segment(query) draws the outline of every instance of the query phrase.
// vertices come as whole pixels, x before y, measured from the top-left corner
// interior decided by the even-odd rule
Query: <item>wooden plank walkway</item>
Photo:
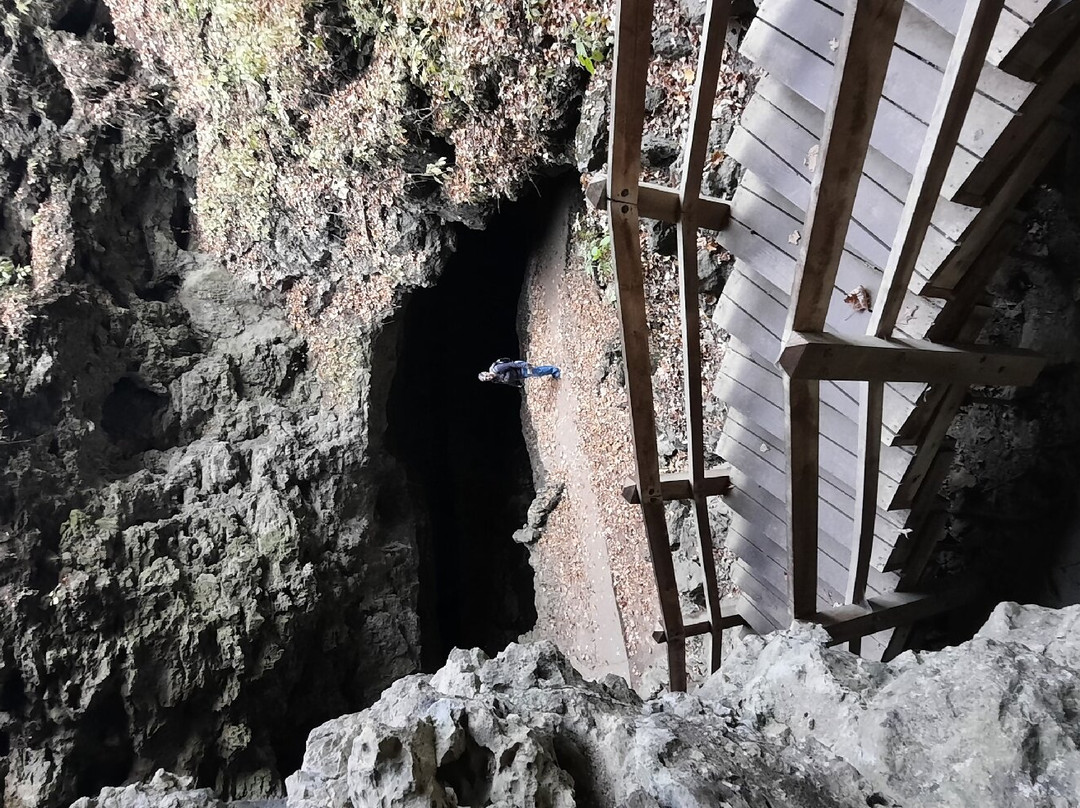
[[[970,583],[929,593],[920,588],[945,522],[937,492],[953,457],[945,435],[972,382],[1028,383],[1043,365],[1039,357],[973,346],[988,312],[979,302],[992,271],[1017,235],[1013,208],[1063,140],[1064,127],[1055,120],[1058,103],[1080,76],[1080,46],[1060,31],[1080,31],[1080,11],[1068,0],[762,0],[741,51],[766,72],[725,150],[747,170],[731,202],[701,196],[701,175],[729,9],[729,0],[712,0],[708,5],[680,189],[667,189],[638,182],[652,0],[620,0],[608,177],[590,187],[589,199],[609,210],[637,467],[624,495],[642,508],[665,625],[656,638],[667,643],[671,689],[686,689],[685,638],[706,633],[712,637],[711,667],[718,666],[721,629],[742,622],[760,633],[786,627],[793,616],[819,622],[854,651],[880,658],[902,651],[909,622],[951,608],[973,592]],[[689,456],[686,474],[659,475],[638,232],[641,216],[674,222],[678,233]],[[713,318],[731,337],[714,391],[730,408],[716,452],[729,466],[704,468],[695,240],[702,226],[720,230],[720,241],[737,259]],[[674,582],[663,507],[672,498],[693,502],[705,566],[706,612],[683,616]],[[739,598],[722,602],[712,562],[713,545],[705,505],[708,496],[723,496],[733,515],[724,544],[738,557],[732,571]],[[848,295],[862,288],[871,309],[853,309]]]

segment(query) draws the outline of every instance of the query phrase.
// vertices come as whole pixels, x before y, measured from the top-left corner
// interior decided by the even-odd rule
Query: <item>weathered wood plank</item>
[[[609,223],[612,239],[612,253],[617,282],[617,293],[626,375],[626,385],[634,443],[637,485],[642,497],[642,509],[665,630],[675,637],[681,637],[683,624],[678,588],[669,546],[659,475],[645,300],[639,240],[639,219],[634,205],[611,202],[609,206]],[[667,644],[671,690],[684,690],[686,686],[685,641],[674,640]]]
[[[899,219],[899,214],[909,190],[912,175],[872,145],[868,151],[863,173],[893,200],[893,204],[877,214],[881,223],[887,222],[892,232],[874,230],[886,243],[891,244],[895,239],[895,232]],[[824,112],[791,90],[775,77],[767,76],[758,83],[755,93],[775,108],[792,117],[802,127],[820,138],[824,121]],[[934,227],[944,238],[943,244],[951,244],[964,236],[978,210],[941,198],[935,211]],[[885,199],[872,199],[869,203],[887,205]],[[935,251],[949,252],[948,246],[934,246]],[[856,197],[856,210],[859,211],[859,198]],[[868,223],[873,220],[867,214]]]
[[[855,423],[843,417],[834,409],[822,402],[820,417],[822,427],[820,449],[821,467],[854,491],[854,471],[857,464]],[[742,417],[755,424],[755,433],[766,433],[771,439],[782,442],[777,433],[783,434],[784,416],[780,397],[774,402],[740,379],[724,374],[723,379],[723,400]],[[913,456],[911,449],[888,446],[888,456],[880,471],[883,477],[880,504],[884,510],[892,502],[898,483],[907,471]],[[782,380],[778,386],[782,389]]]
[[[790,578],[789,605],[795,619],[809,619],[816,611],[818,533],[819,415],[819,390],[817,380],[799,380],[785,377],[785,396],[787,456],[787,501],[788,547]]]
[[[721,373],[714,388],[714,394],[723,401],[728,400],[720,390],[721,383],[726,387],[725,378],[730,377],[753,389],[755,393],[779,406],[782,399],[782,374],[775,365],[764,360],[733,335],[729,341],[728,348],[721,366]],[[846,381],[826,381],[821,385],[822,415],[823,430],[838,441],[851,434],[858,417],[857,383]],[[898,412],[916,406],[887,385],[886,390],[886,413]],[[884,425],[886,437],[891,438],[893,431],[893,423],[887,420]],[[898,453],[896,468],[906,467],[906,462],[899,459],[902,453]],[[769,429],[770,433],[776,435],[780,430],[778,426],[776,431]],[[907,423],[901,419],[899,423]]]
[[[747,537],[740,527],[751,527],[745,523],[741,526],[734,523],[729,529],[727,540],[727,547],[751,569],[758,580],[768,584],[781,598],[786,598],[788,584],[786,559],[782,553],[780,559],[775,558],[759,546],[762,542],[759,537],[757,542]],[[819,575],[817,595],[819,608],[827,608],[843,602],[843,596],[833,583],[838,576],[844,576],[844,566],[824,554],[819,553]]]
[[[713,317],[715,323],[736,337],[756,354],[771,363],[780,355],[782,347],[779,336],[782,331],[781,323],[787,311],[787,297],[738,260]],[[925,386],[918,383],[898,382],[888,386],[886,392],[887,418],[901,424],[923,393]],[[839,382],[840,388],[848,388],[851,399],[855,403],[854,387],[845,382]],[[888,411],[894,402],[898,411],[894,416]]]
[[[831,61],[812,51],[762,21],[756,21],[751,26],[741,46],[742,53],[820,109],[827,107],[834,72]],[[875,148],[909,173],[916,162],[925,127],[921,120],[887,98],[880,105],[870,142]],[[956,154],[954,169],[958,177],[966,177],[979,159],[966,149]],[[924,89],[931,93],[935,91],[936,80]],[[799,7],[815,5],[814,3],[797,3]]]
[[[679,267],[682,331],[684,393],[689,475],[694,489],[700,489],[705,473],[703,430],[703,407],[700,334],[700,305],[698,297],[698,229],[693,220],[700,193],[706,152],[712,121],[712,114],[726,36],[731,0],[710,0],[707,6],[695,84],[691,104],[691,115],[685,148],[680,200],[685,216],[677,225],[677,250]],[[712,628],[710,647],[710,670],[717,671],[721,660],[722,616],[710,523],[705,497],[699,494],[693,500],[707,611]]]
[[[1030,144],[1061,102],[1066,92],[1080,80],[1080,38],[1058,60],[1045,79],[1038,84],[1014,122],[994,140],[984,156],[984,163],[975,169],[955,198],[960,201],[975,205],[995,197],[1011,166],[1019,157],[1028,155]]]
[[[826,116],[825,133],[821,146],[821,163],[812,185],[801,254],[792,291],[792,308],[786,331],[820,331],[824,325],[858,185],[889,61],[891,51],[880,46],[881,41],[893,41],[904,0],[852,0],[840,34],[836,65],[838,78]],[[795,394],[796,400],[812,415],[814,396],[809,391],[817,385],[800,384]],[[792,578],[801,582],[802,576],[796,571]],[[802,463],[803,457],[797,454],[798,465]],[[803,431],[796,425],[796,437]]]
[[[757,580],[749,567],[737,559],[733,564],[731,569],[733,582],[738,586],[744,596],[752,600],[756,608],[767,620],[774,630],[781,630],[789,627],[792,619],[789,609],[783,598],[778,596],[773,590]]]
[[[752,521],[743,515],[744,508],[733,509],[731,529],[741,540],[754,547],[757,552],[767,557],[786,570],[787,556],[782,522],[777,521],[780,530],[770,529],[775,518],[770,514],[760,521]],[[847,563],[850,553],[848,545],[832,536],[828,531],[822,530],[819,545],[819,579],[830,587],[827,606],[838,601],[836,596],[843,592],[847,582]],[[871,568],[868,577],[868,585],[874,592],[895,590],[900,577],[894,572],[880,572]],[[734,545],[728,544],[729,549],[744,558]],[[819,590],[819,599],[824,593]]]
[[[726,151],[758,179],[777,191],[793,204],[804,210],[809,201],[812,173],[806,164],[818,141],[761,97],[755,95],[744,114],[743,123],[727,144]],[[875,267],[884,266],[888,253],[888,246],[863,220],[865,211],[860,210],[858,197],[846,240],[846,250],[860,257]],[[740,211],[740,220],[757,225],[757,219],[748,217],[743,207]],[[793,228],[787,230],[788,236],[802,229],[802,216]],[[864,179],[860,185],[860,194],[865,197],[863,190],[872,185]],[[786,237],[778,246],[788,243]],[[837,285],[845,285],[838,278]]]
[[[978,588],[976,584],[955,582],[947,588],[935,593],[893,593],[870,598],[865,607],[850,605],[820,612],[816,617],[817,621],[825,627],[831,636],[830,644],[837,644],[901,625],[930,617],[952,609],[970,600],[977,594]]]
[[[717,451],[732,464],[733,490],[725,499],[729,506],[742,513],[737,503],[745,489],[735,482],[737,473],[751,481],[755,489],[768,493],[769,508],[783,524],[786,520],[786,505],[787,475],[782,442],[771,436],[759,434],[754,425],[746,422],[738,411],[731,410]],[[830,533],[846,546],[850,538],[853,491],[826,471],[821,473],[821,496],[819,500],[819,530]],[[881,539],[890,547],[895,543],[895,536],[903,527],[907,515],[902,512],[888,512],[879,510],[879,531]],[[754,498],[761,502],[763,497],[755,493]]]
[[[761,609],[754,597],[744,591],[740,596],[739,611],[755,633],[764,635],[776,630],[782,630],[790,625],[790,618],[786,623],[782,623]]]
[[[608,186],[610,195],[621,203],[636,205],[638,201],[638,188],[641,172],[641,141],[645,110],[645,93],[652,41],[653,0],[620,0],[617,6],[611,99],[612,97],[608,163],[609,167]]]
[[[1026,79],[1030,79],[1034,75],[1017,72],[1009,62],[1010,58],[1017,50],[1022,48],[1023,41],[1033,29],[1037,31],[1038,25],[1032,26],[1032,21],[1041,24],[1041,20],[1048,7],[1055,0],[1034,0],[1042,6],[1035,14],[1028,7],[1018,11],[1018,6],[1023,4],[1024,0],[1018,0],[1017,4],[1008,2],[995,33],[988,56],[990,63]],[[909,0],[912,4],[951,34],[956,35],[963,8],[953,3],[944,3],[939,0]]]
[[[701,481],[695,486],[686,473],[660,474],[661,497],[664,501],[689,500],[699,496],[707,497],[723,495],[730,490],[730,467],[722,466],[706,470]],[[641,500],[636,483],[630,479],[624,484],[622,492],[623,497],[629,504],[640,504]]]
[[[941,80],[943,64],[935,65],[935,61],[940,55],[925,38],[926,30],[905,36],[904,28],[911,25],[909,15],[903,15],[896,31],[896,38],[901,41],[893,50],[883,89],[883,99],[913,117],[915,130],[924,122],[930,120]],[[828,44],[838,37],[842,12],[818,3],[765,2],[759,10],[757,18],[798,40],[799,44],[827,63],[832,62],[836,54]],[[997,100],[979,95],[974,99],[969,120],[965,124],[960,139],[961,147],[976,159],[983,158],[988,146],[1010,123],[1015,111]],[[758,65],[770,70],[767,60]],[[833,5],[842,5],[841,0],[833,0]],[[914,162],[903,166],[910,169]],[[772,53],[765,53],[766,60]]]
[[[683,215],[683,208],[677,190],[642,181],[638,186],[638,204],[639,218],[653,219],[671,223],[679,222]],[[722,230],[728,221],[730,206],[728,202],[711,196],[701,196],[697,200],[690,218],[699,228],[714,230]],[[606,208],[609,201],[607,193],[607,177],[603,176],[591,181],[586,191],[586,197],[595,208]]]
[[[792,335],[780,358],[780,363],[791,378],[802,379],[896,380],[933,383],[938,382],[1003,386],[1032,384],[1046,363],[1046,358],[1034,352],[981,345],[954,346],[917,340],[838,337],[829,334],[800,333]]]
[[[964,30],[965,23],[961,23],[957,29],[948,31],[910,2],[905,7],[897,32],[896,45],[912,54],[919,59],[943,72],[949,60],[957,33]],[[984,64],[979,77],[977,92],[1004,108],[1012,112],[1018,111],[1032,89],[1031,83],[1017,78],[990,64]],[[962,15],[965,10],[964,2],[948,1]],[[842,0],[823,0],[834,9],[841,9]],[[921,101],[924,110],[932,104],[932,96]]]
[[[966,272],[971,263],[976,260],[997,233],[1005,224],[1022,196],[1064,141],[1068,129],[1061,123],[1052,120],[1044,127],[1017,162],[1003,185],[997,190],[981,216],[958,250],[943,263],[931,278],[927,285],[948,289],[954,288]]]
[[[733,488],[725,500],[732,512],[754,528],[749,533],[754,537],[770,543],[787,563],[787,532],[784,501],[762,486],[757,485],[750,473],[735,468],[732,472]],[[851,497],[840,494],[826,478],[822,483],[819,517],[821,528],[819,547],[821,553],[830,557],[839,565],[846,560],[850,552],[848,541],[851,535]],[[900,528],[881,518],[879,540],[883,549],[890,550],[898,537]],[[892,574],[878,573],[873,569],[869,581],[877,588],[885,590],[894,588],[896,577]],[[842,589],[845,579],[832,582],[838,590]],[[887,514],[896,517],[903,523],[906,518],[901,514]]]

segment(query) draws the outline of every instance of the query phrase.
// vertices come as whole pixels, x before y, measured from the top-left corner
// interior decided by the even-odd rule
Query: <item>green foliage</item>
[[[613,36],[610,30],[610,20],[605,16],[591,12],[571,24],[571,35],[578,63],[591,74],[595,73],[596,66],[605,60],[613,44]]]
[[[0,287],[5,287],[14,286],[30,281],[32,269],[29,266],[17,265],[8,256],[0,256]]]
[[[528,22],[533,23],[538,22],[541,18],[547,4],[547,0],[524,0],[524,7],[525,17]]]
[[[585,240],[585,271],[600,287],[606,288],[613,278],[613,272],[610,234],[605,233],[601,234],[595,233]]]

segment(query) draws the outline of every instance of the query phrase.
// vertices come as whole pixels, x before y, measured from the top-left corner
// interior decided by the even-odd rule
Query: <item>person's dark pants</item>
[[[532,366],[526,369],[526,376],[532,377],[547,376],[551,376],[557,379],[560,377],[561,373],[557,366],[541,365],[539,366]]]

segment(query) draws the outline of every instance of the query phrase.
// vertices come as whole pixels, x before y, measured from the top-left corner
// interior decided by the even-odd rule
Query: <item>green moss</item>
[[[25,284],[30,281],[32,272],[31,267],[23,265],[16,264],[7,256],[0,256],[0,287],[4,287],[15,286]]]

